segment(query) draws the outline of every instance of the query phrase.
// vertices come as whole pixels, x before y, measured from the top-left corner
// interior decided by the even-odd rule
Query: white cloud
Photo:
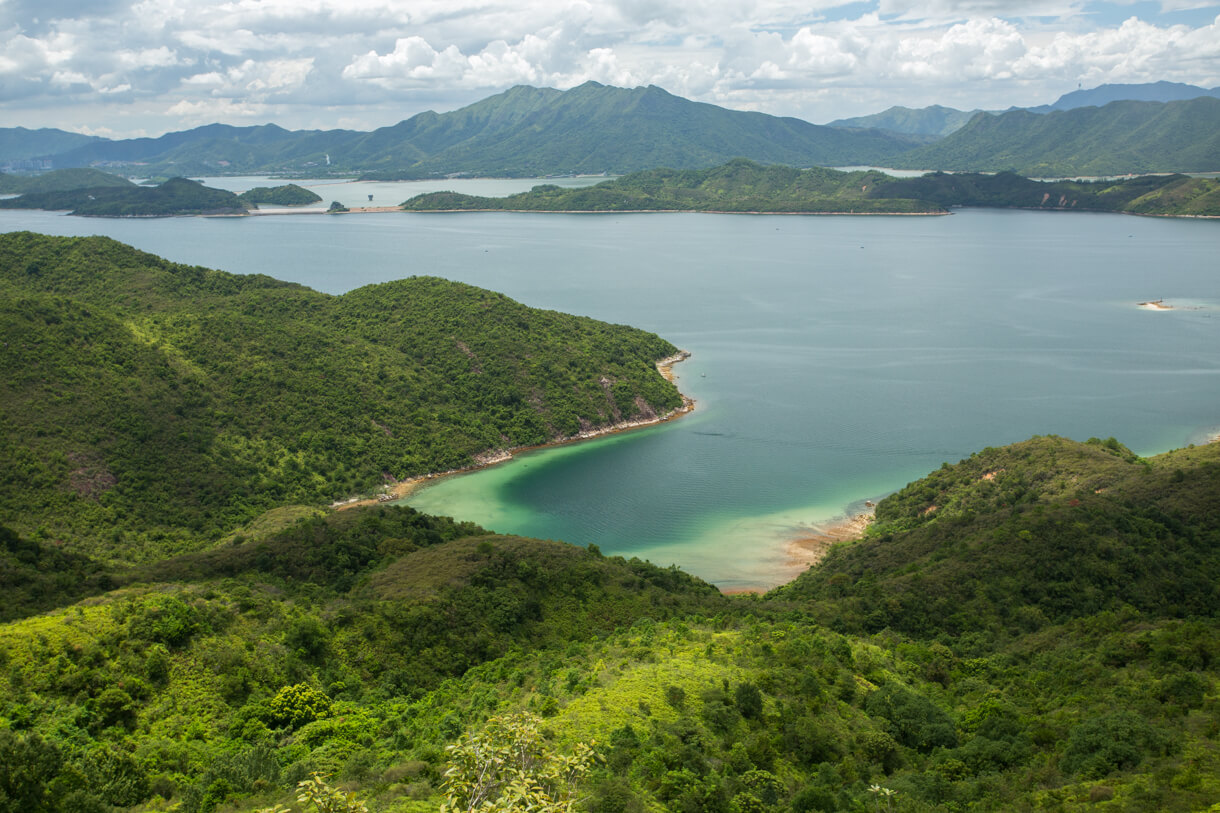
[[[427,107],[448,110],[519,83],[567,88],[590,79],[619,86],[650,84],[699,100],[821,121],[870,112],[895,104],[997,107],[1048,102],[1077,84],[1166,80],[1220,85],[1220,23],[1198,24],[1197,0],[1162,0],[1172,17],[1148,16],[1144,2],[1129,6],[1143,16],[1125,21],[1111,16],[1126,0],[1099,6],[1092,0],[878,0],[865,5],[841,0],[168,0],[54,0],[55,14],[42,13],[32,0],[0,0],[0,107],[15,124],[72,126],[87,108],[93,128],[107,98],[127,105],[112,110],[133,129],[177,129],[187,119],[284,115],[284,126],[375,126],[399,120]]]

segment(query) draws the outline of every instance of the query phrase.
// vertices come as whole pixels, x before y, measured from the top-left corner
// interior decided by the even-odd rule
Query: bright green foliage
[[[460,737],[455,744],[448,747],[449,761],[443,785],[445,801],[441,808],[442,813],[510,813],[527,810],[542,813],[570,813],[579,801],[576,789],[596,761],[595,751],[586,743],[576,743],[571,754],[558,754],[545,740],[541,732],[542,720],[531,713],[492,718],[480,732]]]
[[[367,813],[367,807],[356,799],[356,794],[343,792],[330,786],[321,775],[315,773],[309,778],[301,781],[298,786],[298,801],[304,804],[312,804],[318,813]]]
[[[270,701],[270,713],[272,721],[279,726],[295,729],[305,724],[326,716],[331,710],[331,701],[329,697],[305,684],[301,683],[281,688]]]

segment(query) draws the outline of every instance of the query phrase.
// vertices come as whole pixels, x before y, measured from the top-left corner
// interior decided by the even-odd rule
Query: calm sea
[[[946,217],[828,217],[665,214],[630,215],[418,214],[143,220],[89,220],[38,212],[0,212],[0,229],[62,234],[104,234],[172,259],[244,273],[261,272],[333,293],[409,275],[437,275],[501,291],[527,304],[654,330],[695,355],[677,368],[680,388],[699,402],[695,414],[664,426],[532,454],[481,472],[442,480],[410,499],[421,510],[473,520],[495,530],[598,546],[605,552],[675,564],[726,587],[767,586],[783,579],[787,540],[984,447],[1051,433],[1079,439],[1114,436],[1143,455],[1201,441],[1220,430],[1220,222],[1094,214],[963,210]],[[373,193],[379,202],[399,202],[414,193],[400,185]],[[1160,298],[1178,308],[1154,313],[1135,305]]]

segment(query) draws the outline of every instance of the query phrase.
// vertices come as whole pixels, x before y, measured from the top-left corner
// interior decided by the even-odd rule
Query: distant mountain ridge
[[[1104,84],[1095,88],[1078,90],[1062,95],[1054,103],[1030,107],[1010,107],[1007,112],[1020,110],[1041,114],[1084,107],[1100,107],[1116,101],[1145,101],[1165,103],[1173,101],[1184,101],[1205,96],[1220,97],[1220,87],[1209,89],[1189,84],[1160,81],[1141,84]],[[915,109],[900,106],[895,106],[876,114],[835,120],[826,125],[843,128],[876,128],[909,135],[945,137],[962,128],[975,116],[981,113],[997,114],[1003,111],[987,111],[979,109],[964,111],[940,105],[933,105]]]
[[[517,86],[452,112],[427,112],[373,131],[329,130],[290,131],[273,124],[250,127],[217,124],[151,138],[111,141],[61,132],[46,143],[66,145],[27,161],[41,169],[100,166],[156,178],[243,173],[302,177],[335,176],[398,180],[467,176],[516,177],[603,173],[617,175],[658,168],[703,170],[738,158],[793,167],[864,165],[971,171],[1015,170],[1028,175],[1069,175],[1209,171],[1220,168],[1215,117],[1205,103],[1219,92],[1182,84],[1112,85],[1066,94],[1052,106],[995,113],[934,106],[920,110],[898,107],[873,115],[818,126],[799,119],[729,109],[685,99],[654,86],[625,89],[589,82],[569,90]],[[5,143],[28,152],[30,131],[0,130],[0,161],[6,160]],[[1117,96],[1153,97],[1153,101],[1106,101]],[[1053,118],[1067,112],[1079,116],[1068,120]],[[1158,101],[1197,94],[1196,98]]]
[[[1092,106],[1100,107],[1116,101],[1144,101],[1165,103],[1175,101],[1184,101],[1206,96],[1220,98],[1220,87],[1209,89],[1194,85],[1164,81],[1151,83],[1135,84],[1104,84],[1092,89],[1077,90],[1063,95],[1053,104],[1024,108],[1034,113],[1047,113],[1058,110],[1066,110]]]
[[[986,112],[981,110],[963,111],[939,105],[933,105],[925,108],[914,109],[901,106],[895,106],[876,114],[832,121],[827,126],[849,129],[874,128],[915,136],[927,136],[934,139],[944,137],[961,128],[976,114]]]
[[[714,166],[740,156],[763,162],[802,166],[846,164],[889,159],[919,143],[903,136],[877,132],[860,134],[761,113],[736,111],[681,98],[654,86],[625,89],[588,82],[568,91],[519,86],[449,113],[424,112],[392,126],[366,132],[340,130],[291,132],[274,125],[241,128],[218,124],[150,139],[92,142],[51,156],[57,168],[96,165],[138,165],[150,175],[191,175],[227,172],[360,172],[376,178],[424,178],[457,174],[508,176],[585,173],[621,173],[663,166],[681,169]]]
[[[1011,171],[1031,177],[1096,176],[1159,172],[1206,172],[1220,170],[1220,98],[1203,97],[1167,103],[1118,100],[1102,107],[1083,107],[1041,115],[1020,109],[997,115],[976,115],[965,127],[942,140],[911,151],[894,161],[893,167],[955,171]]]

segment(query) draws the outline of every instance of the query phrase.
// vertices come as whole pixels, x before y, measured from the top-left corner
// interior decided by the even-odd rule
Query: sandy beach
[[[1163,300],[1159,299],[1157,300],[1153,300],[1141,302],[1137,305],[1140,309],[1156,311],[1168,311],[1174,309],[1172,305],[1165,304]]]

